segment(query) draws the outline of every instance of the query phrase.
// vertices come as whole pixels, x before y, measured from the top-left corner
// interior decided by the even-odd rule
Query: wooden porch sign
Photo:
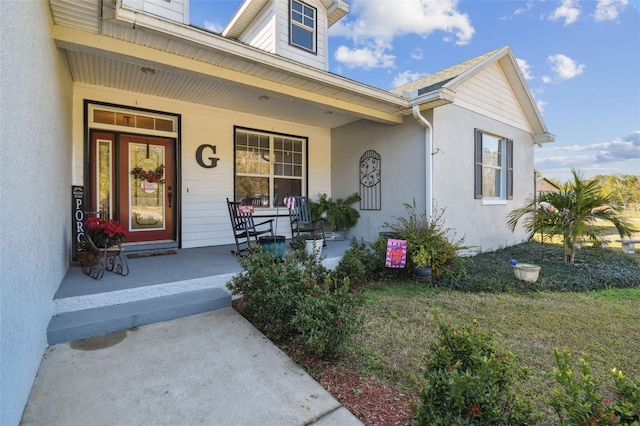
[[[253,206],[251,205],[239,205],[239,207],[238,208],[240,213],[248,213],[253,214],[255,210]]]

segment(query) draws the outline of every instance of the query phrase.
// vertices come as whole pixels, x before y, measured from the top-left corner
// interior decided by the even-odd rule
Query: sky
[[[549,131],[556,135],[555,142],[534,148],[535,167],[542,176],[564,182],[570,179],[572,169],[578,170],[586,179],[596,175],[627,174],[640,175],[640,0],[539,0],[531,1],[509,0],[348,0],[351,12],[329,30],[329,72],[384,90],[388,90],[503,46],[510,45]],[[217,32],[222,31],[242,0],[190,0],[190,23]]]

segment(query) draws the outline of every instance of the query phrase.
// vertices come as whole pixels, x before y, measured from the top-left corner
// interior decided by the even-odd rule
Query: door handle
[[[172,186],[168,186],[168,207],[171,208],[172,206],[172,199],[173,195],[172,190]]]

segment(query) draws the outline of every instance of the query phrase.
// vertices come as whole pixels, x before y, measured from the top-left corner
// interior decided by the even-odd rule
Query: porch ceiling
[[[76,3],[76,8],[60,8],[70,3],[63,0],[51,0],[54,23],[54,38],[57,46],[66,51],[73,81],[163,97],[321,127],[334,128],[363,118],[390,124],[399,124],[408,109],[407,101],[393,94],[308,67],[196,28],[171,22],[145,14],[123,12],[121,16],[114,10],[102,10],[102,16],[114,15],[111,19],[100,19],[99,0],[83,0]],[[155,73],[143,73],[142,67],[154,69]]]

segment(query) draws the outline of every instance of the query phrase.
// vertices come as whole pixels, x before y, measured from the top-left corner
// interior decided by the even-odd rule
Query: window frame
[[[295,47],[317,55],[317,26],[318,16],[317,9],[299,0],[290,0],[289,5],[289,44]],[[310,33],[312,46],[308,47],[294,40],[294,26],[297,28]],[[313,12],[313,27],[310,27],[303,22],[300,22],[294,19],[294,13],[300,14],[301,13],[304,18],[306,9],[307,9]],[[300,5],[302,9],[302,12],[294,11],[294,4]]]
[[[499,202],[513,199],[513,140],[508,138],[502,137],[476,128],[474,131],[474,158],[475,162],[474,169],[474,195],[475,199],[480,199],[491,202]],[[497,167],[483,163],[483,134],[495,138],[499,141],[502,152],[501,160],[499,168],[501,172],[500,179],[500,197],[485,197],[483,185],[483,173],[486,168],[491,168],[496,169]]]
[[[233,162],[234,168],[233,182],[234,200],[238,200],[237,187],[237,178],[240,176],[259,176],[258,174],[238,173],[238,155],[237,138],[239,132],[246,133],[250,135],[265,136],[269,138],[269,172],[268,176],[269,206],[255,206],[256,208],[269,209],[278,207],[274,204],[275,188],[275,181],[278,179],[296,179],[297,181],[298,176],[275,175],[276,154],[275,139],[279,138],[290,139],[301,142],[301,164],[302,169],[300,177],[299,175],[301,194],[279,194],[278,206],[283,207],[283,198],[288,195],[299,195],[306,196],[308,193],[308,170],[309,156],[308,137],[296,135],[267,131],[238,126],[234,126],[233,141],[233,148],[234,158]]]

